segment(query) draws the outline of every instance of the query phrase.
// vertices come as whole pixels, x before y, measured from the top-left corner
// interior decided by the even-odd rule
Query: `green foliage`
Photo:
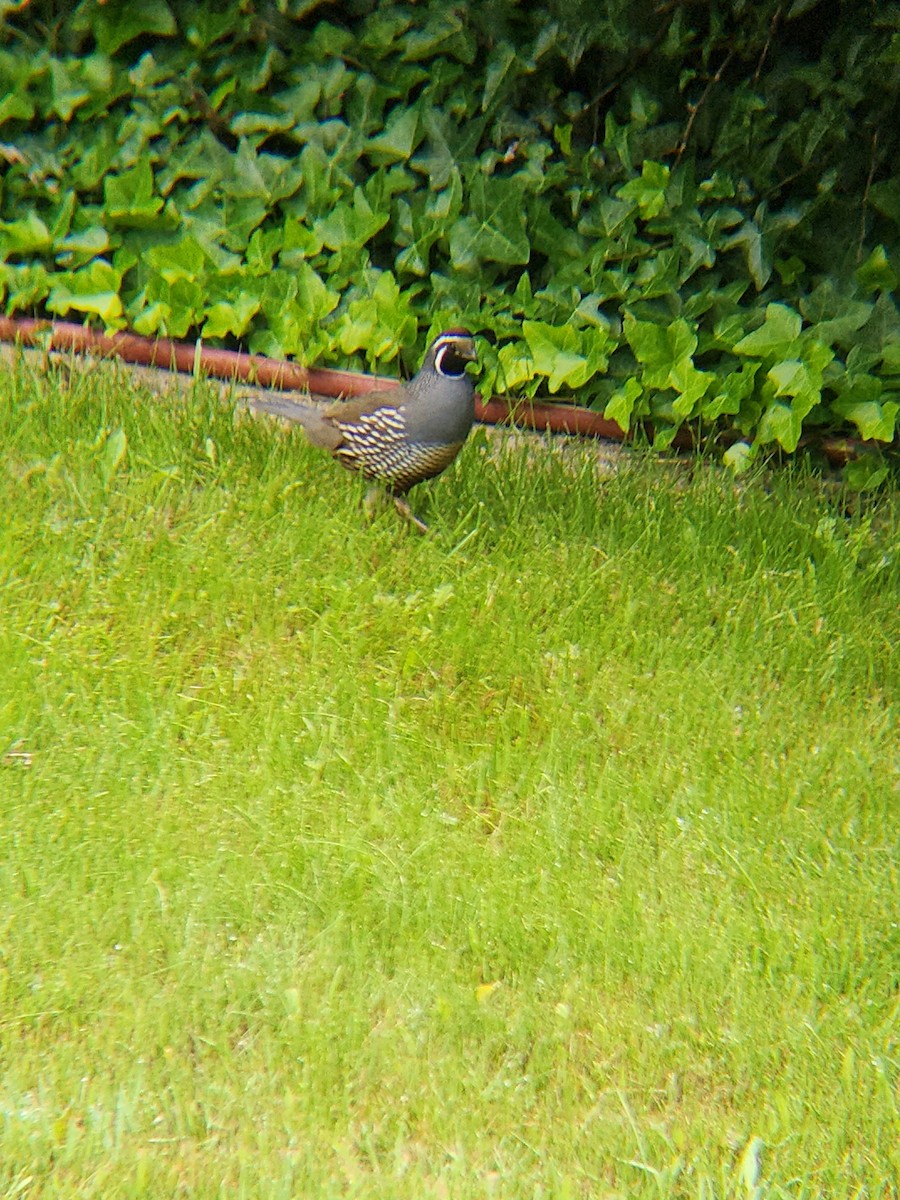
[[[83,0],[76,10],[38,0],[7,15],[0,36],[0,299],[8,313],[70,314],[150,335],[219,339],[263,353],[370,368],[401,355],[409,369],[436,325],[461,320],[497,335],[486,353],[482,387],[522,396],[572,394],[628,427],[649,421],[661,446],[686,422],[702,433],[730,426],[750,447],[729,460],[745,466],[769,443],[791,452],[810,429],[847,431],[888,446],[895,442],[900,392],[900,318],[893,294],[900,276],[900,190],[891,167],[900,153],[898,11],[872,3],[866,13],[836,2],[688,5],[554,3],[525,12],[511,0],[482,5],[353,3],[336,10],[311,3],[263,8],[160,0],[148,5]]]

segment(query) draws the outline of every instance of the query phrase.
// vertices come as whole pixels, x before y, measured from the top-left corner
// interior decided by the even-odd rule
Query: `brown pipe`
[[[81,324],[27,318],[15,319],[0,317],[0,341],[17,342],[34,346],[44,346],[51,351],[72,351],[119,358],[128,363],[172,369],[191,374],[199,367],[211,377],[291,390],[305,390],[325,396],[360,394],[397,383],[370,375],[326,369],[308,369],[294,363],[162,338],[153,339],[123,332],[110,335],[101,334]],[[49,333],[49,342],[43,341]]]
[[[532,401],[524,401],[512,408],[504,399],[494,397],[486,401],[476,396],[476,419],[482,423],[494,425],[509,424],[535,430],[622,441],[628,436],[616,423],[589,409],[563,404],[543,404]]]
[[[358,395],[398,385],[398,380],[368,374],[323,368],[306,368],[292,362],[162,338],[152,339],[124,332],[106,336],[78,323],[0,316],[0,341],[43,347],[52,351],[71,351],[116,357],[128,363],[192,373],[199,367],[210,377],[290,390],[299,390],[330,397]],[[513,406],[498,396],[484,401],[476,394],[476,420],[489,425],[509,424],[526,429],[621,441],[629,437],[629,433],[597,412],[573,405],[526,402]],[[880,443],[843,438],[822,439],[819,447],[834,465],[843,465],[867,449],[876,449]],[[679,429],[672,444],[677,448],[691,448],[695,443],[690,429]]]
[[[45,345],[48,350],[93,353],[139,365],[168,368],[191,374],[199,366],[207,376],[289,390],[302,390],[329,397],[358,395],[398,385],[398,380],[368,374],[320,368],[306,368],[292,362],[165,339],[151,339],[123,332],[106,336],[78,323],[0,317],[0,341],[20,342],[27,345]],[[525,428],[619,440],[627,436],[617,424],[588,409],[565,405],[549,405],[529,402],[513,407],[496,397],[485,402],[476,397],[476,420],[488,424],[510,423]]]

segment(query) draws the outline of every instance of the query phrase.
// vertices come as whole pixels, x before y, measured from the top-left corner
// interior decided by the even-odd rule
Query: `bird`
[[[252,409],[299,423],[313,445],[328,450],[345,468],[356,471],[375,485],[365,500],[368,508],[380,487],[385,489],[402,516],[424,533],[429,527],[413,514],[405,495],[414,485],[440,474],[456,459],[474,422],[474,386],[466,371],[468,363],[478,363],[474,335],[464,328],[450,328],[434,338],[417,373],[405,383],[389,389],[375,391],[323,407],[304,404],[285,397],[248,398]]]

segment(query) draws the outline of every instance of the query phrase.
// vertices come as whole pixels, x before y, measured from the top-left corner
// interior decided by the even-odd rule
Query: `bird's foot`
[[[367,520],[372,521],[390,497],[399,514],[420,532],[425,533],[429,532],[429,526],[413,513],[409,504],[405,497],[392,494],[376,484],[368,490],[363,501],[364,510]]]
[[[405,497],[399,496],[394,496],[393,499],[398,512],[416,528],[420,533],[427,533],[429,529],[428,525],[413,513],[409,504]]]

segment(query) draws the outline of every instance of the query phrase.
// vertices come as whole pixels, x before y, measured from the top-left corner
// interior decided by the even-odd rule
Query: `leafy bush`
[[[435,328],[461,320],[494,333],[481,385],[518,396],[573,395],[626,425],[649,418],[661,446],[687,421],[699,431],[727,426],[746,439],[728,454],[738,468],[770,442],[792,452],[809,427],[845,428],[887,444],[894,440],[900,399],[900,318],[892,295],[899,273],[900,184],[891,171],[900,139],[894,117],[900,91],[900,9],[820,0],[664,4],[562,0],[523,12],[515,2],[327,5],[293,0],[271,5],[83,0],[76,10],[46,2],[17,7],[7,9],[0,44],[0,151],[7,163],[0,190],[0,291],[7,313],[71,314],[148,335],[199,336],[278,356],[372,367],[401,355],[408,369]]]

